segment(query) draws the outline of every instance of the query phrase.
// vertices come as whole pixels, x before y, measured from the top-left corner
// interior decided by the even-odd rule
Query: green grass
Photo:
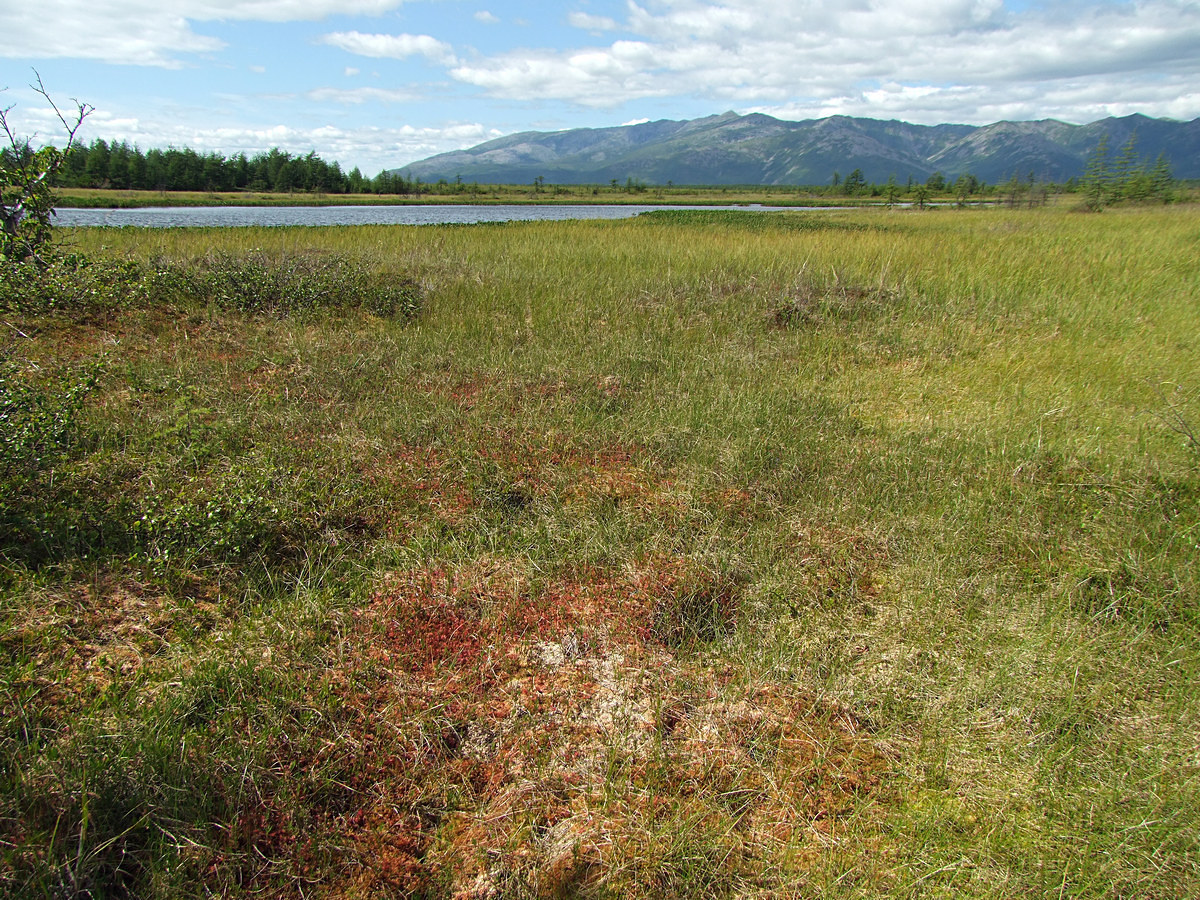
[[[1200,420],[1198,212],[1186,206],[1086,215],[1057,209],[661,214],[632,220],[413,228],[103,230],[69,233],[71,250],[100,261],[6,303],[5,394],[30,422],[63,413],[11,451],[24,480],[4,495],[0,766],[0,884],[7,894],[360,896],[1187,896],[1200,892],[1198,576],[1200,572],[1200,453],[1186,432]]]

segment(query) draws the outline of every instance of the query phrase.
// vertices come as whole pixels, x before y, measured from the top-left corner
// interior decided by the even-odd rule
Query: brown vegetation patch
[[[801,279],[770,308],[770,323],[776,328],[814,328],[839,322],[851,322],[874,319],[890,313],[898,301],[897,293],[883,287],[849,284],[836,277],[832,284],[823,284],[811,279]]]
[[[484,560],[472,567],[427,569],[395,575],[359,615],[331,670],[312,690],[337,700],[313,701],[332,710],[325,726],[302,746],[280,748],[281,764],[302,784],[324,847],[344,876],[333,896],[429,893],[466,898],[500,897],[514,893],[556,896],[591,887],[620,896],[680,892],[687,883],[728,890],[737,885],[780,886],[789,876],[786,866],[810,856],[880,789],[887,764],[851,713],[789,686],[741,684],[732,672],[685,653],[654,606],[701,594],[719,606],[737,595],[732,581],[686,564],[652,559],[625,576],[582,569],[537,587],[523,572],[498,560]]]
[[[471,411],[487,399],[494,399],[512,411],[520,408],[531,400],[538,402],[571,393],[566,383],[560,380],[506,380],[490,374],[477,374],[469,377],[434,379],[425,379],[420,382],[420,389],[433,396],[449,401],[463,411]]]
[[[461,410],[466,411],[474,409],[488,394],[496,389],[497,381],[494,377],[482,375],[451,380],[424,380],[420,386],[429,394],[450,401]]]
[[[819,604],[850,601],[866,603],[879,593],[882,578],[882,570],[890,554],[886,541],[866,533],[841,529],[835,527],[805,526],[797,530],[798,571],[808,598]]]
[[[170,608],[164,594],[137,581],[101,573],[89,583],[74,583],[46,591],[17,616],[1,643],[12,656],[27,658],[42,703],[55,709],[55,718],[60,718],[80,706],[87,697],[105,689],[115,681],[135,676],[149,663],[169,649],[179,624],[177,611]],[[192,620],[217,614],[214,604],[200,597],[186,615]]]
[[[659,559],[650,561],[639,569],[634,580],[638,593],[645,598],[652,611],[649,634],[668,647],[714,640],[731,632],[735,626],[741,582],[738,574],[716,570],[689,559]]]
[[[403,507],[415,503],[420,510],[431,512],[444,521],[457,522],[475,503],[467,486],[453,476],[451,462],[444,453],[433,447],[397,445],[385,448],[382,452],[373,452],[360,462],[360,469],[374,496],[378,496],[384,507]],[[409,524],[403,516],[393,516],[392,527],[396,528]]]
[[[496,429],[478,448],[479,456],[493,466],[511,493],[508,501],[522,507],[540,498],[563,504],[602,502],[618,507],[632,505],[643,512],[680,509],[680,500],[671,494],[672,480],[658,469],[651,453],[638,445],[603,444],[573,435],[530,433],[507,429]]]

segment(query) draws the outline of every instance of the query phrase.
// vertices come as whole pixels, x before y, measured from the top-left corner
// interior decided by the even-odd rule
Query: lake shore
[[[488,186],[477,191],[429,186],[420,195],[395,195],[310,193],[139,191],[64,188],[56,191],[58,208],[225,207],[422,206],[429,205],[735,205],[794,206],[798,207],[871,205],[880,202],[878,197],[850,198],[807,191],[793,187],[739,188],[653,188],[632,192],[587,186],[544,188],[536,193],[527,186]]]

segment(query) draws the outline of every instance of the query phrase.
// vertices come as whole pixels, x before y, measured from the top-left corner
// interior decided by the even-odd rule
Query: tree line
[[[1176,195],[1176,182],[1165,157],[1161,153],[1154,162],[1139,155],[1137,147],[1137,134],[1135,130],[1115,158],[1111,159],[1107,137],[1103,135],[1088,159],[1083,184],[1086,206],[1097,211],[1108,205],[1125,201],[1132,202],[1160,201],[1164,203],[1172,202]]]
[[[76,144],[68,149],[54,179],[55,187],[163,191],[232,191],[405,194],[420,193],[421,183],[385,171],[371,178],[364,176],[357,167],[345,173],[336,161],[329,163],[313,152],[303,155],[294,155],[277,148],[250,156],[240,153],[227,157],[217,153],[200,153],[188,148],[152,149],[144,152],[129,143],[96,139],[89,144]],[[7,154],[33,152],[32,147],[6,149]]]

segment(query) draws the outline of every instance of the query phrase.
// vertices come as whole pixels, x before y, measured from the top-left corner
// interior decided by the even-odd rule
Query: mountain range
[[[1000,122],[984,126],[945,124],[932,126],[841,116],[790,122],[762,114],[729,113],[685,121],[664,120],[606,128],[581,128],[555,132],[524,132],[489,141],[470,149],[443,153],[393,171],[410,179],[519,184],[542,178],[546,184],[608,184],[613,180],[655,185],[829,184],[837,172],[843,179],[857,168],[868,182],[923,180],[938,172],[950,180],[966,173],[993,185],[1017,175],[1058,182],[1083,175],[1089,157],[1104,137],[1113,162],[1133,137],[1137,158],[1152,163],[1162,154],[1177,178],[1200,179],[1200,118],[1187,122],[1151,118],[1138,114],[1077,125],[1052,120]]]

